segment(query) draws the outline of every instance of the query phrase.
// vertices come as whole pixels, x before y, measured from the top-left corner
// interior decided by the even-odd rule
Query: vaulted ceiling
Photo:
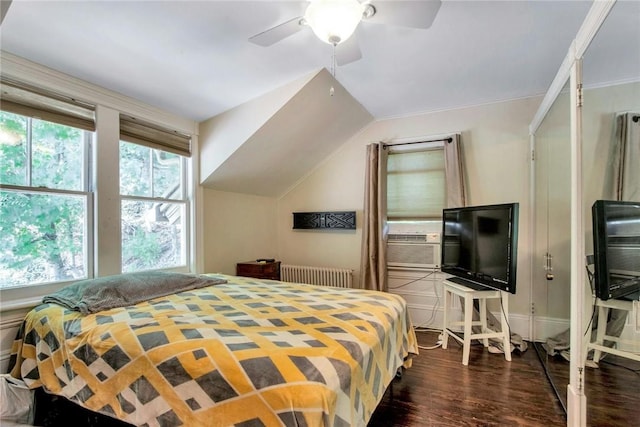
[[[296,110],[292,105],[308,105],[312,85],[290,99],[294,104],[271,106],[275,116],[264,120],[242,139],[233,139],[225,159],[215,159],[216,169],[205,171],[200,180],[204,185],[223,190],[278,196],[368,121],[541,95],[546,92],[593,2],[589,1],[519,1],[443,0],[431,26],[426,30],[362,21],[353,36],[362,54],[362,59],[334,68],[333,73],[349,112],[355,119],[353,125],[332,136],[324,118],[312,109]],[[203,1],[183,0],[161,1],[58,1],[2,0],[3,19],[0,30],[2,50],[197,122],[220,124],[219,117],[255,102],[279,98],[273,94],[325,68],[332,70],[332,47],[318,39],[308,27],[266,48],[250,42],[249,38],[269,28],[303,15],[308,1]],[[596,83],[637,79],[638,55],[627,56],[631,63],[620,62],[620,55],[610,56],[629,37],[640,37],[640,1],[619,1],[608,19],[616,21],[604,38],[600,36],[588,60],[590,73],[585,77]],[[255,156],[256,147],[312,160],[273,174],[282,166],[279,156]],[[382,11],[391,0],[369,0]],[[206,140],[204,149],[215,145]],[[243,130],[230,133],[237,137]]]
[[[308,1],[90,1],[43,1],[13,0],[1,26],[1,45],[3,50],[180,115],[201,121],[255,98],[321,68],[331,69],[332,48],[320,40],[307,28],[269,47],[262,47],[249,42],[249,37],[303,13]],[[355,34],[362,53],[362,59],[335,69],[336,79],[376,118],[392,117],[542,94],[550,83],[591,4],[587,1],[456,1],[444,0],[431,27],[425,30],[362,22]]]

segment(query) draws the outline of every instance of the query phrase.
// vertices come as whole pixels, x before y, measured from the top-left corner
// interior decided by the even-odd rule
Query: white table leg
[[[596,336],[596,344],[604,345],[604,336],[606,332],[606,327],[608,315],[609,307],[599,306],[598,318],[598,322]],[[601,350],[595,349],[594,351],[593,362],[598,363],[601,356]]]
[[[479,298],[479,309],[481,328],[481,334],[484,334],[487,330],[487,317],[486,298]],[[483,338],[483,344],[486,349],[489,345],[489,341],[488,338]]]
[[[500,300],[501,304],[501,326],[504,336],[503,341],[503,345],[505,357],[506,361],[511,361],[511,354],[510,331],[507,316],[508,311],[509,307],[508,300],[508,295],[504,292],[501,291],[501,296]]]
[[[447,330],[448,326],[448,314],[451,303],[450,298],[450,293],[445,286],[444,291],[444,308],[443,317],[442,342],[442,348],[447,350],[448,342],[448,334]]]
[[[465,312],[464,317],[464,327],[463,350],[463,365],[468,365],[470,350],[472,327],[473,302],[473,298],[465,296],[464,300],[465,306],[464,308]]]

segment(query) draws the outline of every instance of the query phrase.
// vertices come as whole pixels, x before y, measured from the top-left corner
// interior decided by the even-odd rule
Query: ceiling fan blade
[[[362,54],[357,39],[354,35],[342,43],[338,44],[335,49],[336,49],[335,56],[336,54],[336,63],[341,66],[349,63],[354,62],[362,58]]]
[[[386,1],[383,0],[379,1],[372,1],[371,4],[376,8],[376,13],[366,21],[368,22],[393,25],[421,29],[426,29],[431,26],[436,16],[441,5],[441,0],[424,0],[420,1],[410,0],[406,0]]]
[[[12,0],[4,0],[0,2],[0,24],[2,23],[9,8],[11,4]]]
[[[249,41],[255,44],[266,47],[266,46],[270,46],[281,40],[294,34],[303,28],[303,17],[301,16],[292,19],[253,36],[249,38]]]

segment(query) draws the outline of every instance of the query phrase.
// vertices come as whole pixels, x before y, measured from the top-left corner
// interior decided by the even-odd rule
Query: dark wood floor
[[[587,399],[587,419],[589,426],[640,426],[640,362],[635,361],[610,354],[606,354],[599,364],[598,368],[585,367],[585,392]],[[566,403],[566,385],[569,381],[569,363],[560,356],[548,357],[542,349],[540,353],[549,373],[555,384],[559,385],[558,389],[561,399]]]
[[[480,345],[472,346],[469,363],[466,367],[461,364],[462,356],[462,347],[450,339],[448,349],[421,350],[420,355],[414,359],[412,368],[405,370],[402,377],[395,380],[372,417],[368,427],[396,426],[566,426],[566,417],[562,406],[548,380],[536,353],[532,346],[525,352],[513,352],[511,362],[507,362],[502,354],[490,354]],[[590,389],[588,394],[588,426],[640,426],[639,381],[638,373],[625,369],[619,370],[612,366],[602,366],[601,371],[594,369],[587,372]],[[438,333],[418,333],[418,340],[422,346],[434,346]],[[621,385],[621,396],[625,396],[622,403],[617,395],[610,393],[611,387]],[[565,360],[563,368],[558,362],[554,369],[565,369],[568,375],[568,364]],[[567,379],[560,388],[566,390]],[[617,406],[613,401],[618,398]]]

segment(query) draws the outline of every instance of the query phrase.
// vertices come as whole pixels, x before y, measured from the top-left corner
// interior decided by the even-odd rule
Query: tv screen
[[[593,237],[594,245],[594,270],[596,296],[602,300],[615,299],[637,299],[640,292],[640,202],[617,201],[597,200],[592,206]]]
[[[444,209],[441,260],[441,270],[462,279],[466,285],[477,288],[490,288],[509,292],[515,294],[516,290],[517,247],[518,231],[518,203]]]

